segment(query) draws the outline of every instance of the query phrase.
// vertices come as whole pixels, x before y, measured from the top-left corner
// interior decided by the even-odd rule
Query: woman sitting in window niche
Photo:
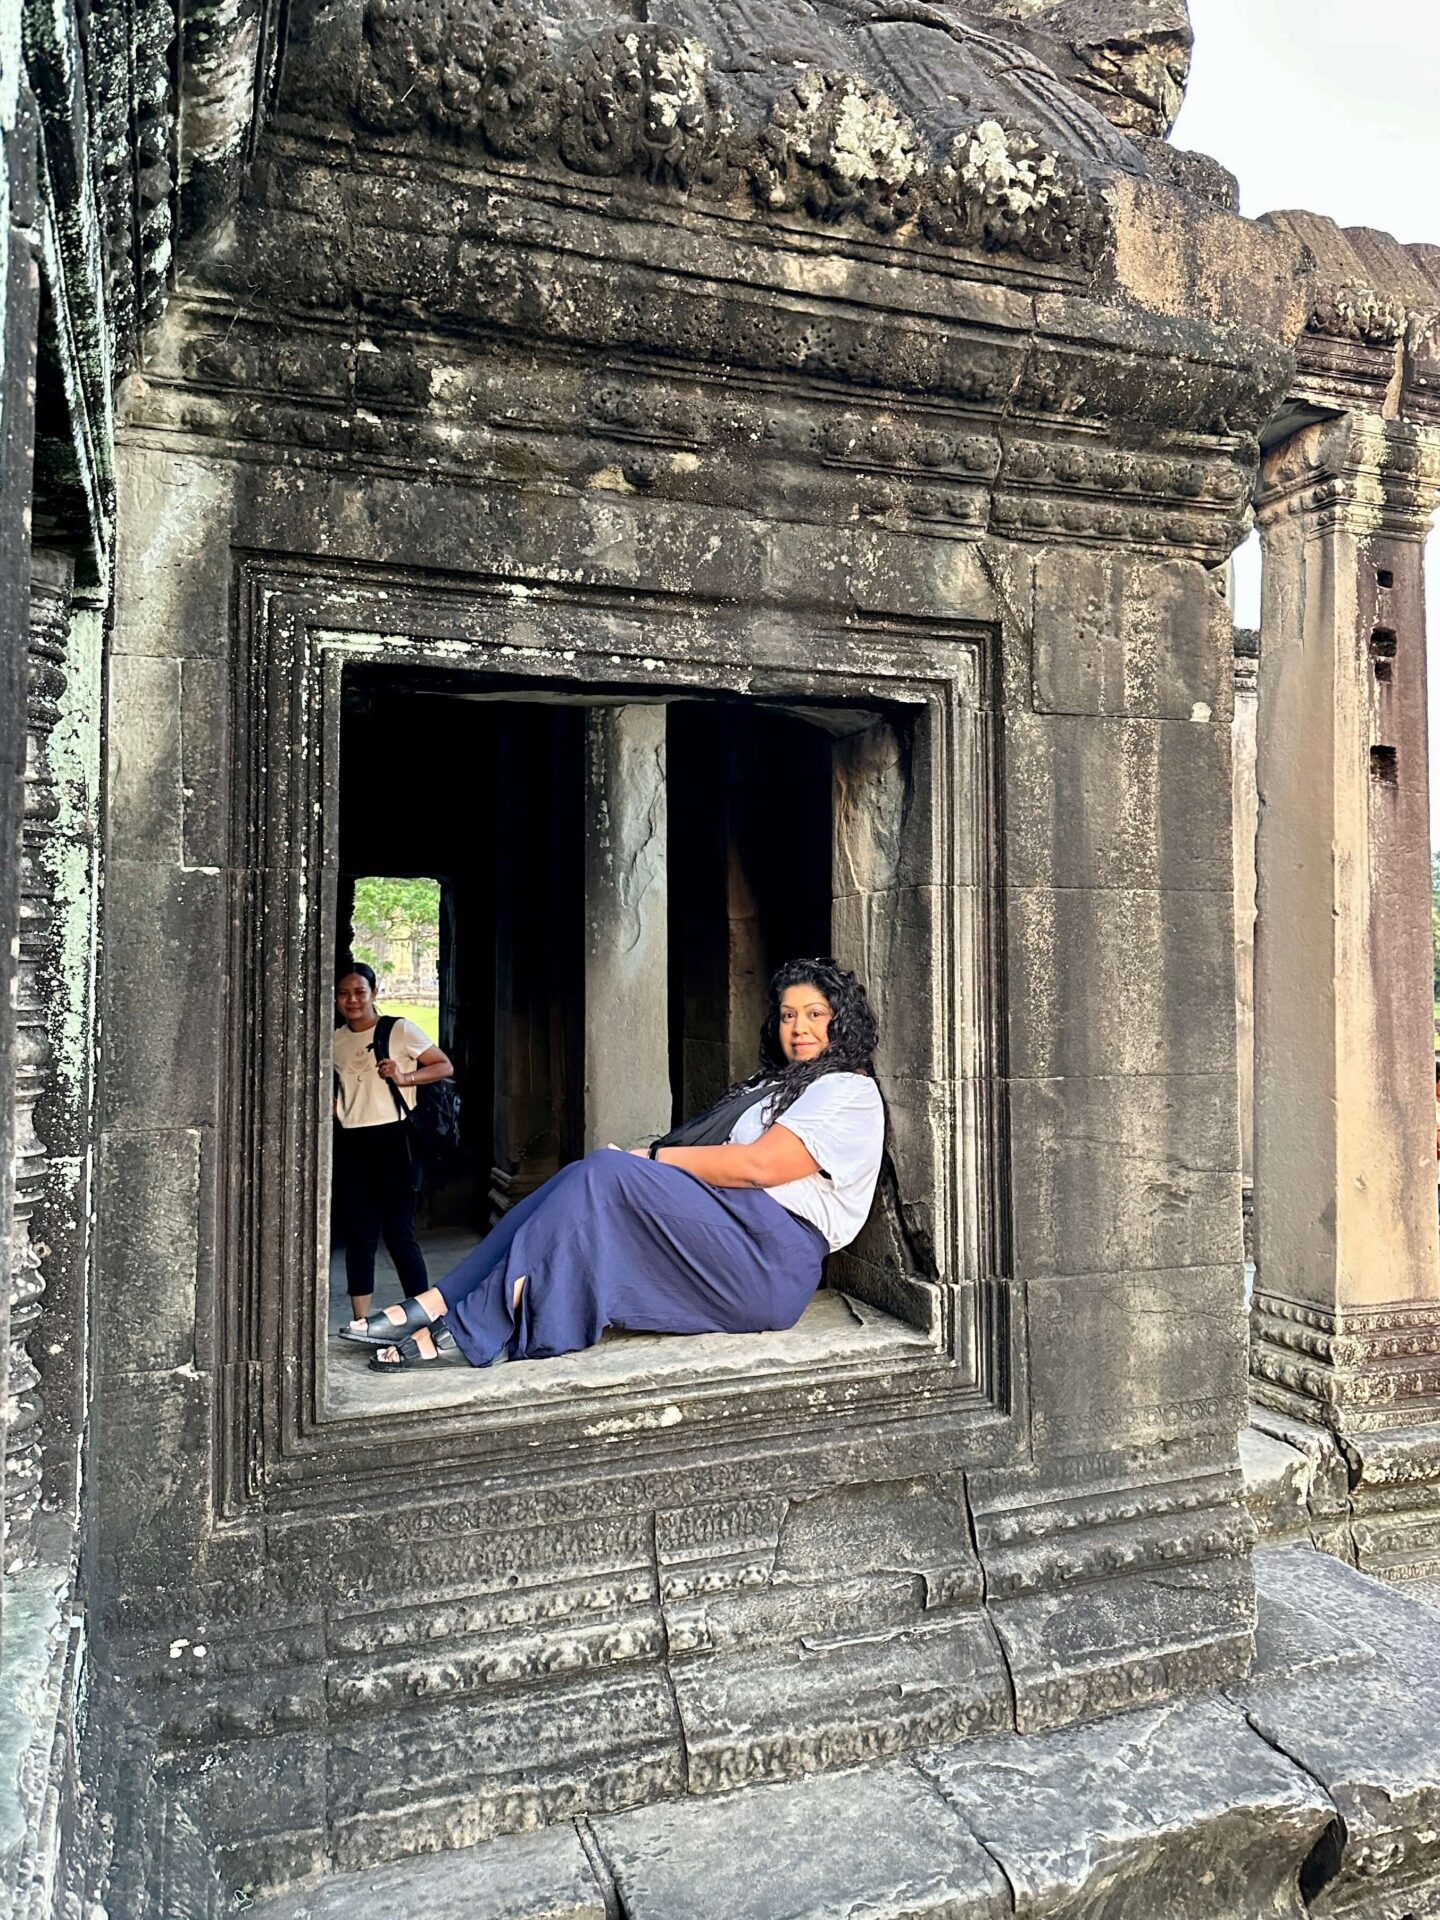
[[[379,1349],[380,1361],[399,1365],[396,1341],[445,1317],[458,1346],[473,1366],[572,1352],[595,1343],[607,1328],[687,1334],[776,1330],[795,1325],[819,1284],[823,1257],[853,1241],[869,1214],[882,1157],[885,1121],[873,1060],[878,1028],[865,991],[854,975],[827,958],[789,962],[772,978],[760,1039],[760,1071],[703,1115],[646,1148],[598,1150],[564,1168],[512,1210],[437,1286],[346,1329],[343,1337]]]

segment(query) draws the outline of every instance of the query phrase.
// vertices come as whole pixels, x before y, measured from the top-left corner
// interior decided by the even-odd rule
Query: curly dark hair
[[[878,1024],[862,982],[830,956],[794,959],[779,967],[769,982],[767,1007],[760,1033],[760,1070],[747,1084],[778,1082],[765,1107],[765,1125],[772,1125],[819,1077],[832,1072],[856,1072],[875,1077],[873,1054],[878,1042]],[[829,1004],[832,1012],[827,1046],[814,1060],[787,1062],[780,1043],[780,1003],[786,989],[803,985],[815,986]]]

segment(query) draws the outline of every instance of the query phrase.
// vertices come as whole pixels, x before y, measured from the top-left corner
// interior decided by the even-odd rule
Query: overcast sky
[[[1378,227],[1405,241],[1440,241],[1440,0],[1190,0],[1196,43],[1188,95],[1174,134],[1175,143],[1212,154],[1237,176],[1245,215],[1298,207],[1329,215],[1343,224]],[[1432,536],[1428,585],[1429,621],[1432,838],[1440,841],[1440,546]],[[1243,625],[1258,623],[1258,562],[1253,547],[1237,557],[1237,617]]]

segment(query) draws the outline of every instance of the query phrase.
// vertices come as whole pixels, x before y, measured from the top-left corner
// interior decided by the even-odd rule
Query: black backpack
[[[452,1079],[421,1084],[415,1088],[416,1103],[413,1109],[408,1106],[395,1082],[387,1081],[401,1118],[408,1126],[410,1144],[427,1159],[437,1160],[455,1152],[459,1147],[461,1099]],[[379,1016],[373,1043],[377,1065],[389,1057],[389,1040],[398,1016]]]

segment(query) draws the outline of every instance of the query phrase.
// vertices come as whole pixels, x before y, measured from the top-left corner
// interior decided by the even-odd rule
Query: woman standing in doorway
[[[872,1202],[884,1149],[884,1106],[873,1072],[878,1028],[864,989],[855,976],[827,958],[792,961],[773,977],[760,1039],[760,1071],[699,1119],[643,1149],[601,1149],[564,1168],[518,1206],[437,1286],[346,1330],[344,1337],[378,1348],[381,1366],[395,1364],[395,1341],[447,1315],[460,1350],[475,1365],[575,1351],[596,1342],[607,1328],[676,1333],[779,1330],[795,1324],[819,1284],[824,1256],[850,1243],[863,1227]]]
[[[343,1024],[335,1029],[332,1045],[336,1123],[335,1173],[339,1224],[345,1240],[347,1281],[352,1318],[345,1333],[363,1328],[372,1303],[376,1249],[381,1238],[394,1263],[407,1301],[426,1291],[429,1277],[415,1229],[413,1180],[407,1116],[414,1109],[417,1086],[449,1078],[454,1070],[448,1056],[409,1019],[397,1018],[390,1027],[385,1059],[377,1058],[375,1042],[380,1015],[376,1005],[376,977],[370,966],[347,959],[336,970],[336,1008]],[[414,1329],[414,1345],[399,1348],[395,1366],[438,1357],[433,1332],[428,1322]]]

